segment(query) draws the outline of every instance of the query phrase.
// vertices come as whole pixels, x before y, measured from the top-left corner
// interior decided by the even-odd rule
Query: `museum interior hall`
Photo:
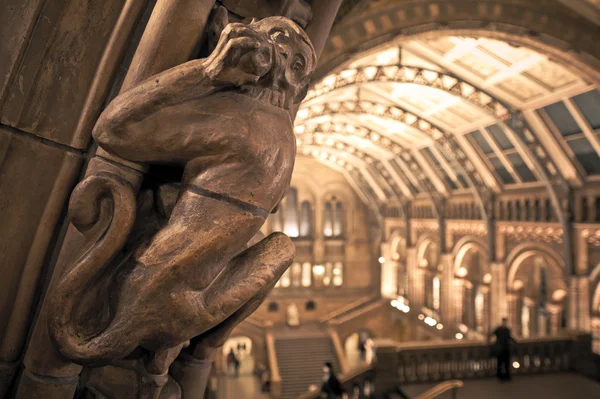
[[[164,399],[569,398],[600,398],[600,0],[3,0],[0,11],[0,399]],[[500,380],[502,330],[512,332],[505,359],[513,380]]]

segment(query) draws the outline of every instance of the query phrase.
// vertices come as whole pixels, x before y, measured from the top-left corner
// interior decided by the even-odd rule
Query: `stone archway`
[[[562,327],[568,289],[564,264],[564,260],[553,249],[541,244],[524,244],[514,249],[507,259],[507,264],[509,269],[507,283],[509,293],[508,304],[510,321],[520,335],[525,337],[534,336],[556,335]]]
[[[420,275],[417,280],[422,286],[423,299],[418,302],[435,312],[440,310],[441,294],[441,284],[440,263],[441,249],[438,241],[432,237],[426,236],[419,239],[417,246],[417,270]]]
[[[465,237],[456,244],[454,252],[454,276],[457,287],[457,301],[459,306],[458,313],[462,319],[461,322],[469,329],[485,335],[489,332],[491,319],[490,310],[490,285],[492,281],[492,277],[488,261],[489,257],[486,243],[478,237]]]
[[[525,46],[544,54],[571,70],[589,77],[591,81],[600,82],[600,50],[596,42],[600,28],[557,2],[545,0],[491,0],[484,2],[473,0],[462,0],[450,2],[441,0],[415,0],[401,3],[391,1],[377,2],[377,7],[368,8],[345,19],[335,27],[324,50],[316,76],[321,77],[357,53],[366,51],[382,43],[397,39],[421,36],[459,35],[485,37],[505,41],[518,46]]]

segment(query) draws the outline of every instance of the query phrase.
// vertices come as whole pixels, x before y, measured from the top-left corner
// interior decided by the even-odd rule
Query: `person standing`
[[[341,398],[344,392],[343,388],[340,382],[334,372],[332,364],[329,362],[325,363],[323,368],[324,376],[323,378],[324,382],[321,389],[321,398],[330,399],[337,399]]]
[[[238,373],[237,372],[237,370],[239,366],[239,361],[236,356],[232,347],[230,350],[227,356],[227,366],[230,372]]]
[[[510,361],[511,343],[516,343],[515,339],[512,337],[510,328],[508,326],[508,319],[503,317],[501,326],[497,327],[489,336],[488,339],[495,335],[496,340],[492,347],[492,355],[497,358],[497,375],[500,381],[507,381],[511,379],[510,372],[511,368]]]

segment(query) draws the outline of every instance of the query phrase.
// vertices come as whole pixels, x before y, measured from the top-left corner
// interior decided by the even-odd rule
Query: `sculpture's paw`
[[[207,68],[208,76],[215,81],[224,84],[239,86],[256,82],[270,71],[272,65],[273,51],[272,46],[260,35],[252,29],[245,25],[237,23],[228,25],[224,30],[217,46],[209,58],[209,64]]]

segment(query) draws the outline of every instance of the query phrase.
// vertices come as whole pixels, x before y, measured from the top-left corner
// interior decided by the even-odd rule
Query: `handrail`
[[[341,369],[342,373],[347,373],[349,370],[347,359],[338,332],[332,328],[328,328],[328,332],[333,345],[336,356]]]
[[[342,324],[347,321],[369,312],[377,308],[388,302],[382,299],[358,310],[355,312],[347,315],[339,319],[333,320],[330,321],[330,324],[335,324],[337,325]]]
[[[369,296],[363,297],[357,300],[334,311],[329,313],[319,319],[320,323],[325,323],[346,312],[364,304],[376,298],[376,296]]]
[[[386,346],[393,345],[397,351],[404,350],[433,349],[442,348],[465,347],[476,347],[489,344],[485,341],[477,340],[470,341],[460,340],[439,340],[421,341],[401,342],[383,339],[375,339],[376,347],[378,342],[386,343]],[[518,344],[522,344],[550,342],[554,342],[564,340],[570,340],[573,338],[568,335],[556,335],[558,336],[541,337],[522,339],[524,338],[518,339]]]
[[[343,386],[362,374],[366,373],[372,370],[376,367],[372,364],[364,364],[340,375],[339,380]],[[308,391],[300,395],[297,399],[316,399],[320,397],[320,389]]]
[[[456,398],[456,392],[459,388],[463,387],[464,383],[460,380],[448,380],[450,381],[445,381],[439,384],[416,397],[415,399],[432,399],[437,397],[448,391],[454,390],[453,397]]]
[[[267,331],[265,335],[266,346],[267,348],[268,360],[271,377],[270,390],[271,388],[271,397],[276,398],[281,398],[282,389],[281,378],[279,370],[278,361],[276,356],[275,341],[272,331]]]

